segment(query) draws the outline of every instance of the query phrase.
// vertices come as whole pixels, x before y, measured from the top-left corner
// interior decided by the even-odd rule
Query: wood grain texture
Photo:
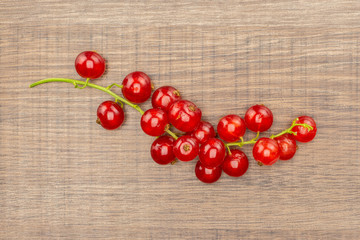
[[[1,0],[0,8],[0,239],[360,239],[360,179],[359,124],[360,4],[359,0],[299,1],[282,0],[272,1],[165,1],[69,1],[19,1]],[[60,77],[78,78],[73,63],[78,52],[91,49],[99,51],[107,60],[108,71],[104,77],[93,82],[104,86],[121,81],[126,74],[137,69],[149,73],[156,86],[172,85],[179,89],[184,97],[195,102],[203,110],[204,118],[214,124],[223,115],[233,113],[243,115],[248,107],[256,103],[263,103],[273,110],[275,121],[269,135],[288,127],[293,118],[303,114],[313,115],[318,125],[318,134],[313,142],[299,145],[299,150],[292,161],[278,163],[271,167],[258,167],[251,157],[251,146],[243,148],[251,160],[249,171],[242,178],[234,179],[224,175],[216,184],[204,185],[193,174],[195,162],[177,164],[173,166],[158,166],[150,159],[149,148],[153,138],[144,135],[140,130],[138,113],[126,107],[126,121],[119,131],[105,131],[95,124],[97,105],[110,97],[94,89],[77,90],[69,83],[51,83],[28,89],[29,84],[43,78]],[[248,133],[246,138],[251,138],[254,134]]]

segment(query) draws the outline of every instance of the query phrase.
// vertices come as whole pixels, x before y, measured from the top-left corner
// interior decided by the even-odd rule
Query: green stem
[[[110,90],[111,86],[116,86],[122,89],[122,85],[119,85],[115,83],[107,87],[106,88],[95,84],[89,83],[89,79],[86,80],[86,82],[78,80],[62,78],[48,78],[50,79],[45,79],[31,84],[30,87],[31,88],[44,83],[53,82],[64,82],[71,83],[77,88],[81,89],[87,86],[100,90],[114,97],[116,102],[118,102],[119,101],[128,105],[136,110],[143,116],[144,112],[138,105],[134,104],[127,100],[119,96]],[[178,139],[177,135],[170,130],[169,129],[165,131],[175,139]],[[79,84],[84,86],[78,87]]]
[[[256,137],[251,140],[252,141],[256,141],[258,139],[260,132],[258,130]]]
[[[228,145],[229,144],[225,144],[226,147],[229,155],[232,155],[231,151]]]
[[[295,123],[300,119],[296,118],[292,123],[291,127],[283,131],[276,135],[272,135],[270,138],[272,139],[280,136],[287,133],[291,134],[296,135],[296,132],[293,132],[292,129],[296,126],[302,126],[308,129],[308,131],[314,130],[313,129],[313,127],[309,125],[304,123],[300,124],[301,123]],[[237,146],[241,148],[243,145],[250,144],[255,144],[257,141],[258,136],[259,138],[259,132],[257,132],[257,136],[251,140],[246,142],[244,142],[241,138],[241,141],[240,142],[236,142],[224,144],[228,147],[231,146]]]
[[[294,133],[294,132],[288,130],[290,129],[287,129],[283,131],[276,135],[271,135],[270,139],[271,138],[272,139],[278,137],[287,133],[295,134]]]
[[[116,86],[122,89],[123,87],[123,85],[120,85],[116,83],[114,83],[112,84],[107,87],[106,88],[106,89],[110,89],[114,86]]]
[[[122,108],[124,107],[123,102],[122,102],[117,99],[115,99],[115,102],[121,105],[121,109]]]
[[[165,131],[172,137],[176,140],[178,139],[178,137],[175,133],[168,129]]]
[[[139,107],[140,106],[134,104],[123,98],[119,96],[113,92],[106,88],[95,84],[89,83],[88,82],[87,86],[100,90],[112,96],[116,99],[130,106],[135,109],[142,114],[145,112]],[[30,88],[34,87],[41,84],[51,82],[65,82],[72,83],[76,86],[79,84],[84,85],[87,83],[86,82],[78,80],[61,78],[48,78],[50,79],[45,79],[34,83],[30,85]]]
[[[308,129],[308,131],[314,130],[313,129],[313,127],[309,125],[304,123],[300,124],[301,123],[295,123],[300,119],[296,118],[292,123],[291,127],[283,131],[276,135],[273,135],[269,138],[273,139],[280,136],[285,134],[287,133],[295,135],[298,133],[292,131],[292,129],[296,126],[302,126]]]
[[[241,137],[241,141],[239,142],[227,143],[226,146],[228,147],[233,146],[237,146],[241,148],[243,145],[250,144],[255,144],[259,135],[259,132],[258,132],[256,137],[252,139],[249,141],[244,142],[242,138]]]
[[[78,87],[78,85],[76,85],[76,88],[83,89],[88,86],[88,85],[90,78],[87,78],[85,83],[82,87]]]

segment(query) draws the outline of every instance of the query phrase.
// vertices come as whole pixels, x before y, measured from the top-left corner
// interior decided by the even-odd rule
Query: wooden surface
[[[213,1],[76,1],[72,0],[52,1],[25,1],[1,0],[0,8],[0,239],[360,239],[360,193],[359,124],[360,2],[356,0],[300,1],[281,0]],[[214,185],[205,185],[194,177],[194,162],[177,164],[173,166],[159,166],[150,159],[149,148],[154,139],[142,133],[139,124],[139,114],[130,108],[126,108],[126,121],[120,130],[105,131],[95,123],[97,105],[111,97],[95,89],[78,90],[68,83],[52,83],[29,89],[30,83],[49,77],[63,77],[79,79],[73,65],[75,57],[82,50],[96,50],[106,58],[108,70],[105,76],[93,82],[105,86],[115,82],[120,83],[126,74],[135,70],[141,70],[149,74],[156,86],[171,85],[179,89],[184,98],[194,101],[203,111],[204,118],[215,125],[221,116],[232,113],[243,115],[249,106],[260,102],[271,108],[274,114],[274,124],[267,136],[285,129],[295,117],[305,114],[313,116],[318,125],[318,134],[313,142],[300,145],[295,158],[287,162],[279,162],[270,167],[258,167],[251,156],[251,146],[243,148],[250,158],[250,167],[245,176],[235,180],[225,175]],[[248,133],[245,138],[250,139],[254,134]]]

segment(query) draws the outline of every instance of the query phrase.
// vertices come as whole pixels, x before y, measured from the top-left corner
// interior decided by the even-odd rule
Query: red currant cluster
[[[86,82],[72,79],[56,78],[45,79],[30,85],[31,87],[48,82],[68,82],[81,89],[87,86],[101,90],[114,97],[116,101],[106,101],[100,104],[97,110],[97,122],[105,129],[112,130],[121,126],[124,120],[123,103],[127,104],[141,113],[141,128],[148,135],[157,137],[151,145],[151,157],[157,163],[163,165],[176,162],[176,158],[181,161],[192,161],[199,155],[199,160],[195,167],[195,173],[198,179],[206,183],[216,182],[220,177],[223,171],[230,176],[237,177],[241,176],[247,171],[249,164],[247,156],[240,149],[232,149],[233,145],[241,148],[245,144],[254,144],[253,151],[253,156],[259,165],[272,165],[278,160],[288,160],[293,157],[297,149],[296,141],[303,142],[309,142],[315,137],[317,129],[315,121],[310,116],[302,116],[295,119],[290,127],[278,134],[268,138],[264,137],[258,139],[260,132],[267,131],[273,124],[273,115],[270,109],[263,105],[254,105],[247,110],[244,119],[237,115],[228,115],[221,118],[217,126],[217,132],[220,139],[216,138],[215,128],[208,122],[202,120],[202,112],[195,104],[187,100],[182,99],[178,90],[170,86],[164,86],[159,88],[151,95],[153,87],[149,76],[142,72],[132,72],[125,77],[121,85],[115,83],[105,88],[88,82],[89,80],[101,77],[105,70],[105,61],[97,52],[87,51],[79,54],[75,61],[75,67],[79,75],[86,78]],[[247,128],[257,134],[256,138],[247,141],[242,140]],[[147,101],[151,97],[152,107],[144,112],[137,104]],[[110,90],[114,86],[121,88],[124,98],[119,96]],[[184,134],[176,134],[169,129],[171,125]]]

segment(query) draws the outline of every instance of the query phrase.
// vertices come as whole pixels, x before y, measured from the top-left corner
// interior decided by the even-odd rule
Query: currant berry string
[[[181,98],[179,91],[171,86],[164,86],[159,88],[151,95],[153,88],[150,77],[142,72],[132,72],[125,77],[121,85],[116,83],[103,87],[89,82],[93,79],[101,77],[105,71],[105,61],[100,54],[92,51],[86,51],[79,54],[75,61],[75,68],[79,75],[87,80],[83,81],[65,78],[49,78],[30,84],[31,88],[44,83],[55,82],[64,82],[73,84],[75,88],[82,89],[90,87],[100,90],[112,96],[115,100],[102,102],[97,109],[97,121],[104,129],[111,130],[117,129],[123,124],[125,116],[123,109],[125,104],[137,110],[141,115],[140,125],[143,131],[148,135],[156,137],[150,148],[151,157],[157,163],[163,165],[175,163],[176,159],[186,162],[194,160],[198,155],[199,159],[195,167],[195,174],[200,181],[207,183],[214,183],[220,178],[223,171],[228,175],[234,177],[239,177],[245,174],[248,169],[249,162],[245,153],[241,150],[232,148],[253,144],[253,156],[259,165],[272,165],[279,160],[288,160],[293,157],[297,149],[296,141],[301,142],[308,142],[315,138],[317,130],[315,121],[310,116],[301,116],[295,119],[289,128],[275,135],[259,138],[260,133],[268,130],[273,124],[273,115],[270,109],[263,105],[254,105],[247,110],[244,118],[234,114],[223,116],[217,126],[218,140],[214,127],[208,122],[202,120],[202,111],[192,102]],[[151,98],[153,108],[143,111],[139,105]],[[257,133],[256,137],[248,141],[243,139],[247,129]],[[115,86],[121,89],[123,98],[110,90]],[[170,130],[171,125],[185,133],[178,135]]]

